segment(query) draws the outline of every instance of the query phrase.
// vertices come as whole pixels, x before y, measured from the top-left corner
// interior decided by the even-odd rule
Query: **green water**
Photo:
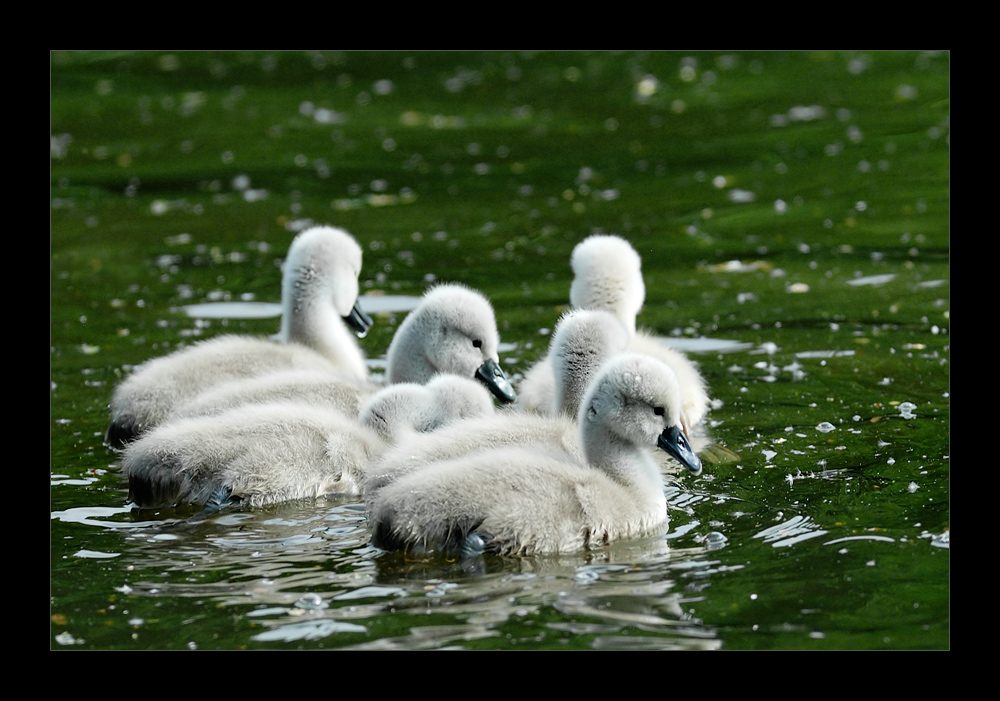
[[[946,649],[950,647],[949,465],[950,461],[949,56],[946,52],[643,53],[57,52],[51,55],[51,645],[60,649],[350,648],[355,649]],[[274,333],[277,319],[195,320],[179,309],[188,303],[279,300],[280,262],[295,231],[311,221],[346,227],[364,245],[363,293],[418,295],[436,280],[467,282],[492,298],[505,345],[504,366],[514,379],[545,352],[549,331],[567,303],[571,247],[594,231],[623,234],[642,255],[647,294],[639,325],[665,337],[740,342],[734,351],[694,352],[718,404],[710,413],[713,435],[741,458],[670,484],[671,533],[561,558],[489,559],[480,571],[404,562],[370,548],[361,506],[348,499],[231,514],[191,527],[171,527],[175,515],[131,516],[111,452],[101,445],[111,389],[134,365],[200,338],[227,332]],[[382,313],[362,345],[372,359],[383,354],[404,313]]]

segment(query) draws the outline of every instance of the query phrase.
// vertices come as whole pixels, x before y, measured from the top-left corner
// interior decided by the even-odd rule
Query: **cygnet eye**
[[[658,407],[654,407],[654,414],[658,416],[662,416],[666,413],[663,407],[657,406]]]
[[[476,339],[477,340],[473,340],[473,346],[476,348],[481,348],[483,344],[482,340]]]

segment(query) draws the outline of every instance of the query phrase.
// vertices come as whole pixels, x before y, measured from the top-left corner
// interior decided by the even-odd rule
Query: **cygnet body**
[[[382,387],[371,381],[356,380],[320,370],[291,369],[272,372],[253,377],[231,380],[209,389],[187,402],[182,404],[172,413],[170,420],[200,416],[216,415],[241,406],[287,401],[310,404],[339,411],[351,416],[358,415],[364,402]]]
[[[110,406],[110,424],[105,437],[109,445],[118,449],[147,430],[161,423],[182,403],[215,385],[233,379],[252,377],[277,370],[292,368],[324,371],[354,380],[364,380],[367,376],[365,357],[351,329],[359,333],[365,333],[373,321],[358,306],[358,280],[362,259],[361,248],[348,232],[331,227],[315,227],[302,232],[293,240],[283,267],[282,286],[282,317],[278,340],[240,335],[225,335],[197,343],[146,363],[115,389]]]
[[[380,489],[368,506],[374,545],[382,549],[452,554],[485,551],[504,555],[562,553],[603,545],[615,540],[654,534],[667,526],[667,509],[659,467],[649,454],[649,448],[660,447],[697,472],[701,463],[687,445],[680,422],[680,395],[676,376],[667,365],[647,356],[625,353],[610,359],[597,374],[581,404],[578,420],[584,461],[553,448],[519,447],[486,450],[456,459],[430,464]]]
[[[286,401],[245,406],[213,416],[178,419],[165,423],[126,446],[121,461],[122,474],[128,479],[130,499],[138,508],[206,503],[221,488],[230,500],[254,507],[295,499],[315,497],[330,493],[357,494],[369,464],[396,440],[411,432],[432,431],[450,422],[493,411],[493,403],[486,389],[473,380],[441,374],[425,386],[405,382],[377,392],[356,416],[310,404]]]
[[[570,288],[570,303],[574,309],[604,310],[614,314],[630,334],[628,350],[653,356],[670,365],[676,373],[681,385],[686,426],[700,425],[710,407],[706,385],[695,363],[684,354],[636,327],[636,317],[645,301],[645,288],[641,267],[641,258],[629,242],[619,236],[599,234],[588,237],[575,247],[571,256],[571,267],[575,275]],[[519,405],[526,409],[546,413],[553,410],[555,385],[550,362],[545,358],[529,368],[519,387]]]

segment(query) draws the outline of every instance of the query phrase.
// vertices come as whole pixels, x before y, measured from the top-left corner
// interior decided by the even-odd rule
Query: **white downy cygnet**
[[[556,449],[517,447],[488,450],[432,464],[409,474],[379,490],[368,507],[374,545],[385,550],[469,556],[484,552],[506,555],[561,553],[601,546],[615,540],[655,534],[667,526],[667,507],[659,468],[648,448],[663,448],[694,471],[700,470],[700,461],[687,444],[680,422],[680,390],[675,373],[663,363],[644,355],[626,353],[613,357],[600,369],[581,405],[578,420],[584,461]]]
[[[587,237],[575,247],[571,256],[571,265],[574,275],[570,290],[570,302],[573,308],[603,310],[614,314],[630,333],[629,350],[657,357],[673,368],[681,384],[686,426],[694,427],[703,421],[710,405],[706,385],[695,363],[684,354],[636,327],[636,317],[645,301],[645,287],[642,274],[640,257],[628,241],[618,236],[601,234]],[[555,384],[548,359],[543,359],[531,367],[518,387],[519,405],[525,409],[545,413],[551,411]]]
[[[362,260],[362,249],[348,232],[331,227],[321,226],[302,231],[293,241],[283,266],[281,326],[277,341],[266,338],[229,334],[206,340],[145,363],[115,389],[110,404],[110,422],[105,441],[112,447],[118,448],[165,420],[177,406],[211,387],[228,380],[251,377],[285,368],[300,368],[324,371],[355,380],[367,378],[365,356],[351,330],[364,334],[373,322],[358,306],[358,281]]]
[[[481,380],[501,403],[512,403],[517,397],[499,364],[499,338],[494,310],[484,295],[459,283],[447,283],[435,286],[425,293],[419,306],[405,318],[394,336],[387,353],[387,382],[391,384],[402,381],[425,383],[438,371]]]
[[[249,405],[213,416],[172,420],[150,431],[125,447],[121,462],[122,475],[129,481],[129,501],[141,508],[213,503],[215,509],[231,504],[257,507],[289,500],[318,497],[327,494],[358,494],[369,464],[399,438],[412,432],[433,431],[451,422],[493,412],[493,402],[486,389],[473,380],[441,374],[426,385],[403,383],[387,387],[370,398],[356,418],[335,410],[292,401]]]

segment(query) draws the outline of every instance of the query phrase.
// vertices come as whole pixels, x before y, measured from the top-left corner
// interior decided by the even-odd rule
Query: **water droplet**
[[[305,593],[294,604],[295,607],[307,610],[320,610],[328,607],[320,595],[315,593]]]

